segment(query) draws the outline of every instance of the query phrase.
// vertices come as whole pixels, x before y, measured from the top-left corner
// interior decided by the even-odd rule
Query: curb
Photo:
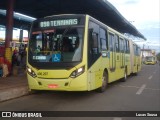
[[[0,91],[0,102],[8,100],[19,97],[26,95],[30,94],[29,93],[29,89],[28,86],[20,86],[22,87],[17,87],[6,90],[7,89]]]

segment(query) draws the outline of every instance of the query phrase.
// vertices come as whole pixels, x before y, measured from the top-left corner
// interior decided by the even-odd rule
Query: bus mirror
[[[102,52],[102,57],[107,57],[107,52],[103,51]]]

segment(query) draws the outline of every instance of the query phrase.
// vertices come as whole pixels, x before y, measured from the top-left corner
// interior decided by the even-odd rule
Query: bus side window
[[[139,56],[140,54],[140,49],[137,45],[136,47],[136,55]]]
[[[127,53],[127,41],[128,40],[124,39],[124,53]]]
[[[119,52],[119,36],[117,35],[115,35],[115,42],[116,52]]]
[[[124,39],[124,47],[125,53],[130,53],[129,48],[129,41],[126,39]]]
[[[96,55],[100,55],[100,49],[101,51],[100,44],[100,38],[98,37],[100,37],[99,33],[100,29],[99,31],[100,27],[97,23],[96,23],[92,21],[89,21],[89,44],[90,48],[89,46],[90,52],[90,53]]]
[[[130,49],[129,42],[128,39],[126,45],[127,43],[127,53],[130,53]]]
[[[97,35],[94,31],[92,34],[92,50],[93,54],[98,54],[98,33]]]
[[[122,38],[120,38],[120,52],[123,53],[124,51],[124,43]]]
[[[107,34],[105,29],[101,28],[100,29],[100,43],[101,45],[100,46],[101,50],[107,50],[107,39],[106,41],[107,37],[106,34],[107,36]]]
[[[114,43],[114,34],[109,33],[109,47],[110,51],[114,51],[114,46],[115,48]]]
[[[136,55],[136,45],[134,45],[134,55]]]

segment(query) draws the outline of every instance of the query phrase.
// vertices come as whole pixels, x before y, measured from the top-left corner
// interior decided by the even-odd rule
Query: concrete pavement
[[[6,77],[0,77],[0,102],[15,98],[20,97],[24,95],[25,95],[29,94],[28,89],[28,85],[27,80],[26,73],[24,69],[19,69],[18,75],[16,76],[11,75]]]

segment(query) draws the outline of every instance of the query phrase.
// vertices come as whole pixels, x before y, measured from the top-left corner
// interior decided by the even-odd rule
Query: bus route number
[[[36,75],[44,76],[48,75],[48,72],[38,72],[38,74]]]

